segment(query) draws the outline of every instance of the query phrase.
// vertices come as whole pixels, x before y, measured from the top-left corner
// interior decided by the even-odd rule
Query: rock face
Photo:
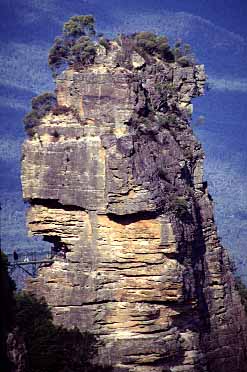
[[[203,66],[196,65],[185,67],[159,60],[148,63],[136,52],[130,56],[131,66],[123,67],[116,60],[121,48],[113,41],[107,55],[101,47],[93,65],[80,70],[68,69],[57,78],[56,91],[58,106],[64,110],[47,112],[23,146],[22,181],[24,198],[31,203],[27,218],[30,235],[43,235],[47,241],[53,242],[57,252],[65,245],[68,251],[65,259],[55,254],[55,262],[49,267],[40,269],[38,277],[28,284],[29,290],[45,297],[52,309],[55,321],[68,327],[78,326],[82,331],[88,330],[96,334],[102,342],[96,361],[103,365],[112,365],[115,371],[158,372],[170,371],[241,372],[247,371],[246,350],[246,320],[239,297],[235,289],[228,256],[218,238],[214,222],[212,201],[203,178],[203,152],[189,125],[192,98],[203,94],[205,75]]]

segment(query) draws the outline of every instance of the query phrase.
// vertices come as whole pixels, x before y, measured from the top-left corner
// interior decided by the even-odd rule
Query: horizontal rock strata
[[[59,106],[70,108],[67,112],[57,114],[50,112],[41,119],[33,134],[25,142],[23,147],[22,180],[24,198],[31,203],[27,218],[30,235],[42,235],[56,247],[66,245],[68,252],[65,259],[55,255],[55,261],[51,266],[40,269],[38,277],[28,284],[28,290],[45,297],[52,310],[55,321],[68,327],[78,326],[82,332],[88,330],[98,335],[101,342],[97,363],[114,366],[114,371],[157,372],[171,371],[246,372],[246,324],[244,312],[235,289],[228,256],[219,241],[214,223],[212,202],[203,179],[203,152],[189,125],[192,98],[203,94],[205,75],[203,66],[182,67],[177,64],[158,61],[150,65],[136,53],[131,56],[132,68],[120,67],[114,59],[120,47],[112,42],[109,54],[99,53],[93,66],[77,71],[69,68],[57,78],[56,94]]]

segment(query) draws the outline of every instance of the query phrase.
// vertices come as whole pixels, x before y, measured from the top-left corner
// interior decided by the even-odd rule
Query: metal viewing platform
[[[32,277],[36,277],[38,272],[39,268],[47,266],[49,266],[54,262],[54,258],[52,256],[48,257],[34,259],[36,258],[30,258],[28,253],[25,253],[25,258],[23,259],[10,259],[10,255],[8,255],[9,262],[8,260],[9,272],[11,276],[14,272],[14,271],[19,269],[26,273],[28,275]],[[33,256],[33,252],[32,251],[31,256]]]

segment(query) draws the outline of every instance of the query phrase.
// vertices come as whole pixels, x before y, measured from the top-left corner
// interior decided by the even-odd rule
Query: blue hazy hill
[[[247,203],[245,190],[247,174],[246,166],[247,154],[246,144],[247,132],[246,126],[247,72],[246,68],[247,50],[245,19],[247,15],[247,5],[240,1],[220,0],[216,2],[211,0],[192,1],[181,4],[179,0],[133,1],[109,0],[105,1],[93,0],[89,1],[67,0],[3,0],[1,4],[0,41],[0,69],[1,73],[0,92],[0,133],[1,137],[0,150],[1,201],[3,205],[3,241],[7,251],[17,246],[26,247],[31,241],[27,239],[24,224],[24,208],[21,200],[20,169],[21,144],[25,136],[23,129],[22,118],[29,109],[31,98],[41,92],[54,89],[53,83],[47,64],[48,51],[54,39],[61,31],[63,23],[73,14],[93,14],[97,21],[97,30],[111,37],[119,33],[129,33],[142,30],[149,30],[166,34],[173,44],[177,38],[191,44],[198,62],[205,64],[212,88],[205,97],[194,101],[195,110],[193,121],[200,115],[204,115],[206,119],[205,126],[194,128],[206,151],[206,177],[209,182],[210,191],[214,196],[216,207],[216,215],[220,233],[224,242],[238,259],[244,262],[245,250],[245,238],[247,234],[247,222],[246,217]]]

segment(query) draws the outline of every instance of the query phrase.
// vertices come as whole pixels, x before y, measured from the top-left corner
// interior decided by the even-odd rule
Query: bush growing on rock
[[[51,108],[55,106],[57,102],[55,94],[50,92],[46,92],[34,98],[33,98],[31,103],[32,107],[32,109],[36,111],[41,115],[43,115],[48,112]]]
[[[99,43],[99,45],[103,46],[106,50],[107,51],[108,51],[110,47],[109,40],[107,40],[104,36],[100,36],[98,41]]]
[[[182,67],[187,67],[192,65],[196,62],[194,60],[194,56],[192,53],[191,46],[188,44],[183,44],[181,40],[180,40],[176,42],[174,47],[172,50],[172,52],[174,56],[175,61]]]
[[[171,210],[174,211],[178,218],[185,218],[188,214],[189,210],[188,205],[188,203],[185,197],[178,196],[174,196],[171,201]]]
[[[59,73],[69,65],[80,66],[80,67],[86,65],[93,63],[96,53],[96,47],[94,42],[95,30],[95,20],[93,16],[89,15],[72,16],[66,24],[65,22],[63,29],[63,34],[58,38],[56,38],[54,43],[49,52],[48,63],[52,71],[55,75]]]
[[[25,129],[31,134],[30,130],[36,126],[40,125],[40,119],[44,116],[56,106],[57,102],[56,97],[54,93],[47,92],[32,99],[32,111],[27,114],[24,118],[23,123],[24,121]]]
[[[109,41],[101,33],[96,36],[95,25],[95,18],[91,15],[78,15],[70,18],[64,25],[62,35],[55,39],[54,43],[50,50],[48,60],[49,65],[54,75],[54,77],[69,66],[80,68],[94,63],[97,47],[96,41],[98,38],[98,44],[104,47],[107,52],[110,48]],[[157,35],[153,32],[143,31],[128,36],[120,35],[116,38],[116,42],[121,46],[121,50],[116,58],[119,65],[132,69],[131,60],[131,56],[134,51],[141,55],[147,63],[153,62],[153,57],[157,57],[166,62],[171,63],[176,62],[183,67],[190,66],[193,62],[193,57],[191,53],[191,49],[189,44],[183,44],[180,41],[175,44],[174,48],[170,47],[166,36]]]
[[[174,57],[170,48],[167,37],[165,36],[158,36],[151,32],[140,32],[135,34],[134,35],[134,41],[137,48],[137,51],[143,52],[143,51],[149,54],[153,55],[157,54],[162,58],[170,62],[174,61]]]
[[[240,277],[237,277],[235,278],[236,288],[241,298],[241,302],[243,305],[245,309],[245,310],[247,314],[247,288],[245,284],[242,281]]]
[[[68,41],[67,42],[62,38],[56,38],[53,45],[50,50],[49,52],[48,59],[48,64],[52,70],[53,71],[58,71],[60,67],[62,67],[66,68],[67,64],[67,60],[69,53],[70,48],[72,43]]]
[[[161,115],[161,113],[158,117],[158,123],[161,128],[169,128],[169,126],[176,124],[177,118],[178,117],[174,114],[165,114]]]
[[[57,116],[58,115],[67,115],[70,111],[71,113],[71,109],[69,107],[62,105],[58,106],[60,105],[57,105],[52,108],[52,113]]]
[[[88,36],[83,36],[78,39],[78,41],[71,47],[70,52],[68,58],[69,64],[80,64],[84,65],[93,64],[96,53],[96,48]]]
[[[187,67],[191,65],[190,59],[186,56],[182,56],[178,58],[177,61],[178,64],[183,67]]]
[[[65,36],[77,38],[81,36],[87,36],[91,37],[95,36],[96,32],[95,31],[95,20],[93,16],[91,15],[79,15],[77,16],[72,16],[69,20],[69,21],[64,24],[63,31]]]

